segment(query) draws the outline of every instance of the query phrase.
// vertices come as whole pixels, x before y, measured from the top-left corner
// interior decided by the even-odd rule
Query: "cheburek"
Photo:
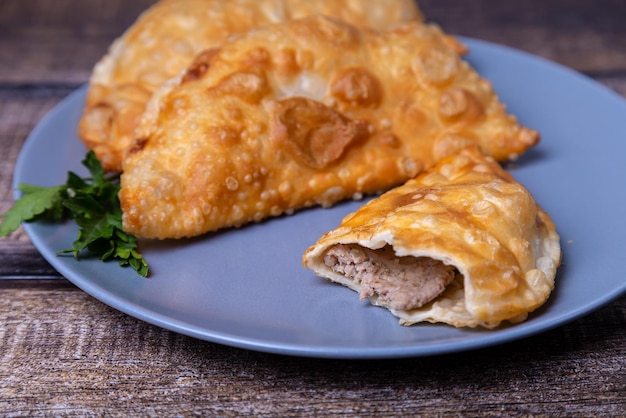
[[[494,328],[503,321],[520,322],[547,300],[554,286],[556,271],[561,259],[559,237],[550,218],[536,203],[530,193],[492,159],[472,147],[442,161],[436,166],[404,184],[374,199],[343,219],[340,226],[321,237],[304,255],[303,263],[318,275],[351,288],[376,305],[387,308],[406,325],[422,322],[441,322],[457,326]]]
[[[124,162],[120,196],[125,230],[138,236],[153,238],[174,238],[197,235],[222,228],[241,225],[313,205],[329,206],[340,200],[383,191],[410,178],[467,144],[478,144],[482,151],[500,160],[513,158],[538,142],[538,132],[522,126],[506,110],[487,81],[481,78],[449,45],[439,27],[411,21],[384,33],[356,27],[334,19],[314,16],[247,32],[219,47],[200,54],[186,72],[154,93],[138,129],[138,137]]]
[[[401,21],[423,19],[413,0],[351,0],[347,1],[325,0],[308,1],[288,0],[161,0],[144,12],[128,30],[112,44],[108,52],[95,66],[90,81],[85,110],[79,124],[79,136],[89,148],[93,149],[107,171],[121,171],[122,160],[134,137],[134,131],[145,106],[155,89],[187,67],[202,50],[217,46],[233,33],[244,32],[253,27],[268,24],[319,13],[337,17],[351,23],[381,28],[385,28]]]

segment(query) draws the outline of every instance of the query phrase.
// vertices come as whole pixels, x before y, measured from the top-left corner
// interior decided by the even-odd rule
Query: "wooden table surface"
[[[469,352],[428,357],[373,361],[349,361],[296,358],[242,350],[198,340],[155,327],[112,309],[78,289],[47,264],[21,230],[0,241],[0,416],[72,415],[271,415],[275,416],[368,415],[406,416],[411,415],[469,416],[481,415],[626,416],[626,299],[625,295],[600,309],[567,325],[515,342]],[[0,214],[12,204],[11,178],[16,158],[27,135],[48,110],[88,80],[93,64],[104,54],[108,46],[151,1],[145,0],[0,0]],[[512,46],[571,67],[626,96],[626,2],[622,0],[482,1],[427,0],[419,3],[428,19],[439,23],[446,31]]]

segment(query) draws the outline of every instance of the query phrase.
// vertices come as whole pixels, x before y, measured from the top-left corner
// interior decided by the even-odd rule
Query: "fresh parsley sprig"
[[[138,245],[136,237],[122,230],[122,213],[118,196],[120,188],[119,181],[119,174],[106,175],[94,152],[89,151],[82,163],[90,172],[91,178],[83,178],[69,171],[66,183],[58,186],[46,187],[24,184],[18,185],[22,195],[4,215],[0,227],[0,237],[8,235],[19,227],[22,222],[42,221],[57,222],[72,219],[79,227],[78,235],[71,248],[58,251],[57,254],[72,253],[77,260],[84,250],[98,257],[103,261],[117,260],[122,267],[130,266],[141,276],[146,277],[149,269],[146,261],[137,249]]]

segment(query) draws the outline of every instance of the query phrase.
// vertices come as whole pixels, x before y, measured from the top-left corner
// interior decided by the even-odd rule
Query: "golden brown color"
[[[171,80],[154,94],[141,121],[137,140],[124,164],[121,198],[125,229],[137,236],[163,238],[191,236],[229,226],[237,226],[312,205],[329,206],[342,199],[383,191],[408,179],[467,144],[478,144],[483,151],[499,159],[513,158],[537,142],[537,132],[519,125],[498,99],[491,86],[451,49],[447,38],[438,27],[411,21],[387,33],[364,30],[330,18],[311,17],[257,30],[234,38],[220,49],[207,51],[179,78]]]
[[[280,22],[319,13],[337,17],[355,24],[384,28],[404,20],[421,20],[422,16],[412,0],[353,0],[347,1],[325,0],[308,1],[286,0],[162,0],[144,12],[124,34],[112,44],[108,54],[99,61],[92,74],[85,111],[79,126],[79,135],[88,147],[93,149],[107,170],[120,171],[124,154],[132,142],[136,126],[147,102],[156,88],[190,64],[196,54],[207,48],[218,46],[232,34],[246,31],[257,26]]]
[[[326,254],[336,246],[353,244],[374,250],[391,246],[398,257],[427,257],[455,267],[462,274],[430,303],[415,309],[399,309],[390,301],[376,295],[371,296],[372,303],[388,308],[405,325],[426,321],[447,323],[456,326],[481,326],[492,328],[504,321],[519,322],[545,302],[553,289],[556,271],[561,257],[559,237],[550,218],[535,202],[530,193],[495,162],[474,148],[469,148],[445,160],[419,176],[371,201],[354,213],[346,216],[339,227],[323,236],[304,254],[303,263],[317,274],[358,291],[362,291],[362,283],[332,269],[324,260]]]
[[[0,410],[4,416],[191,416],[195,415],[308,417],[349,416],[572,416],[621,416],[626,407],[624,372],[626,364],[626,295],[590,314],[541,333],[509,343],[457,353],[383,361],[353,361],[288,357],[222,346],[158,328],[106,306],[73,285],[49,266],[23,233],[0,239],[0,392]],[[4,0],[0,2],[0,59],[12,64],[0,67],[0,213],[4,212],[13,202],[11,177],[19,150],[28,133],[55,104],[88,79],[93,63],[149,0],[28,0]],[[584,72],[626,98],[626,54],[620,44],[626,37],[625,15],[626,3],[613,0],[500,1],[486,0],[421,0],[424,13],[449,31],[520,48]],[[567,253],[584,242],[563,230],[561,235]],[[409,330],[419,334],[422,326]]]

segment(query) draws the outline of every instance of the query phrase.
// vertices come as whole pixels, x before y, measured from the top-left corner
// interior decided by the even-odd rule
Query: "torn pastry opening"
[[[449,284],[462,275],[457,268],[430,257],[398,256],[391,245],[386,245],[379,249],[370,249],[357,244],[337,244],[330,247],[324,255],[324,264],[333,271],[353,281],[360,293],[360,299],[370,298],[377,304],[400,310],[407,310],[419,308],[432,301],[444,292]]]

